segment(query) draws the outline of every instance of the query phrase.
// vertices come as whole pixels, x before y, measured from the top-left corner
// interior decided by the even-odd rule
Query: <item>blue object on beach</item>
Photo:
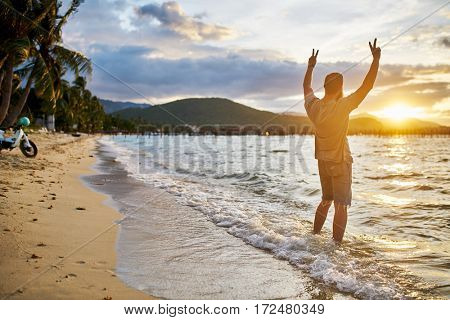
[[[18,126],[22,126],[26,127],[30,125],[30,121],[28,117],[22,117],[22,119],[21,117],[17,123]]]

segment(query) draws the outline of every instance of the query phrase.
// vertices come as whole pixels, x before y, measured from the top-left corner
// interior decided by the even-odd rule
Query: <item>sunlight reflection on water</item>
[[[386,195],[380,194],[376,194],[372,197],[377,200],[380,200],[379,203],[382,204],[392,205],[401,206],[412,203],[414,200],[415,199],[404,198],[400,198]]]
[[[389,172],[396,173],[403,173],[408,171],[411,170],[412,166],[410,164],[400,163],[395,163],[387,165],[383,165],[379,168]]]
[[[418,183],[414,181],[406,181],[394,180],[389,182],[389,184],[390,184],[403,187],[409,187],[416,186]]]

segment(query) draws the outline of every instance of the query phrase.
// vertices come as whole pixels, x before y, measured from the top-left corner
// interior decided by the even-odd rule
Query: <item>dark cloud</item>
[[[377,83],[378,86],[382,86],[397,85],[401,83],[414,79],[414,75],[407,72],[405,66],[401,65],[382,65],[379,71]]]
[[[92,56],[94,62],[110,72],[121,80],[134,86],[145,95],[159,98],[178,95],[193,95],[236,97],[245,97],[266,96],[271,97],[289,95],[298,91],[299,87],[299,75],[304,66],[295,63],[276,61],[253,60],[248,58],[236,55],[230,55],[223,57],[211,57],[200,59],[178,59],[148,58],[143,52],[151,53],[154,49],[143,48],[139,50],[133,47],[132,49],[100,47],[96,46]],[[105,89],[104,82],[114,81],[109,74],[96,69],[91,87]],[[136,99],[141,98],[120,83],[116,83],[116,88],[112,93],[122,92],[125,96],[128,91],[128,99]]]
[[[259,101],[272,101],[293,96],[301,95],[301,82],[305,69],[305,65],[289,61],[255,59],[237,54],[197,59],[176,59],[152,58],[151,54],[158,51],[153,48],[132,46],[122,47],[94,46],[91,56],[94,62],[137,90],[145,96],[161,99],[169,99],[175,96],[214,96]],[[413,79],[414,69],[419,73],[438,73],[449,69],[447,65],[429,67],[404,65],[383,65],[376,83],[376,89],[382,90],[378,95],[374,94],[364,104],[375,109],[392,102],[400,100],[413,105],[430,106],[449,95],[445,82],[408,84],[408,80]],[[124,100],[143,99],[138,94],[100,69],[95,70],[91,87],[95,93],[103,97]],[[324,66],[319,64],[314,75],[314,88],[319,92],[326,74],[333,71],[345,72],[352,64],[348,62],[340,62]],[[355,67],[344,74],[346,91],[356,89],[361,83],[369,67],[366,63]]]
[[[369,68],[369,64],[366,63],[356,64],[348,62],[338,62],[334,63],[329,63],[325,64],[327,72],[325,73],[338,72],[344,74],[344,84],[346,88],[354,88],[360,85]],[[414,78],[414,75],[409,72],[410,66],[404,65],[386,64],[380,66],[376,84],[378,86],[383,86],[398,85]],[[323,76],[323,73],[319,73],[319,76]],[[321,67],[319,63],[319,71]]]
[[[199,20],[206,16],[204,13],[192,17],[185,14],[180,5],[174,1],[169,1],[160,5],[156,4],[147,4],[136,9],[136,11],[140,17],[149,16],[159,21],[162,26],[184,37],[194,41],[209,40],[219,40],[229,37],[232,33],[231,29],[215,24],[208,24]]]
[[[450,48],[450,39],[448,37],[445,37],[441,38],[438,42],[439,45],[447,48]]]
[[[200,20],[205,18],[209,15],[205,12],[201,12],[201,13],[196,14],[192,17],[195,19],[196,19]]]
[[[123,55],[128,56],[126,55],[135,56],[140,56],[148,54],[155,50],[156,49],[140,46],[131,45],[129,46],[123,46],[119,48],[114,52],[116,52]]]

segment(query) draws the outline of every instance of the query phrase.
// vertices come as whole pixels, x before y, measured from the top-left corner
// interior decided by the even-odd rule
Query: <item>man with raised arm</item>
[[[352,179],[352,158],[347,138],[349,119],[350,112],[357,108],[373,87],[378,72],[381,49],[376,46],[377,38],[373,43],[369,42],[370,49],[372,53],[373,59],[371,66],[361,86],[353,93],[346,97],[343,96],[343,76],[339,73],[332,73],[327,75],[324,82],[325,95],[321,100],[316,97],[311,86],[313,70],[315,66],[318,53],[313,49],[308,65],[303,84],[306,112],[315,129],[315,158],[317,159],[322,190],[322,200],[318,206],[316,211],[313,229],[314,233],[319,233],[326,219],[330,206],[334,200],[335,213],[333,223],[333,239],[338,242],[342,242],[347,222],[347,207],[351,205],[352,193],[351,187]]]

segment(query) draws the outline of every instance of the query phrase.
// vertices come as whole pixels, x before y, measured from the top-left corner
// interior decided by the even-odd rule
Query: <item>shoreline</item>
[[[2,152],[0,156],[0,167],[3,176],[0,182],[0,297],[8,299],[158,299],[145,293],[129,287],[119,279],[115,273],[117,261],[116,246],[119,228],[115,222],[123,216],[118,211],[105,203],[107,196],[95,191],[86,184],[82,177],[94,174],[96,137],[74,138],[68,135],[56,134],[30,134],[30,138],[38,145],[39,153],[36,159],[27,159],[16,150],[12,152]]]
[[[118,257],[118,273],[123,281],[131,286],[165,299],[183,300],[188,299],[315,299],[353,299],[350,295],[336,291],[315,281],[283,259],[279,259],[227,232],[226,228],[219,227],[202,212],[192,207],[181,203],[175,194],[130,175],[122,162],[117,160],[117,150],[100,142],[97,150],[98,160],[95,170],[100,173],[86,177],[87,182],[94,190],[110,196],[112,206],[118,209],[125,217],[120,223],[121,227],[117,247]]]

